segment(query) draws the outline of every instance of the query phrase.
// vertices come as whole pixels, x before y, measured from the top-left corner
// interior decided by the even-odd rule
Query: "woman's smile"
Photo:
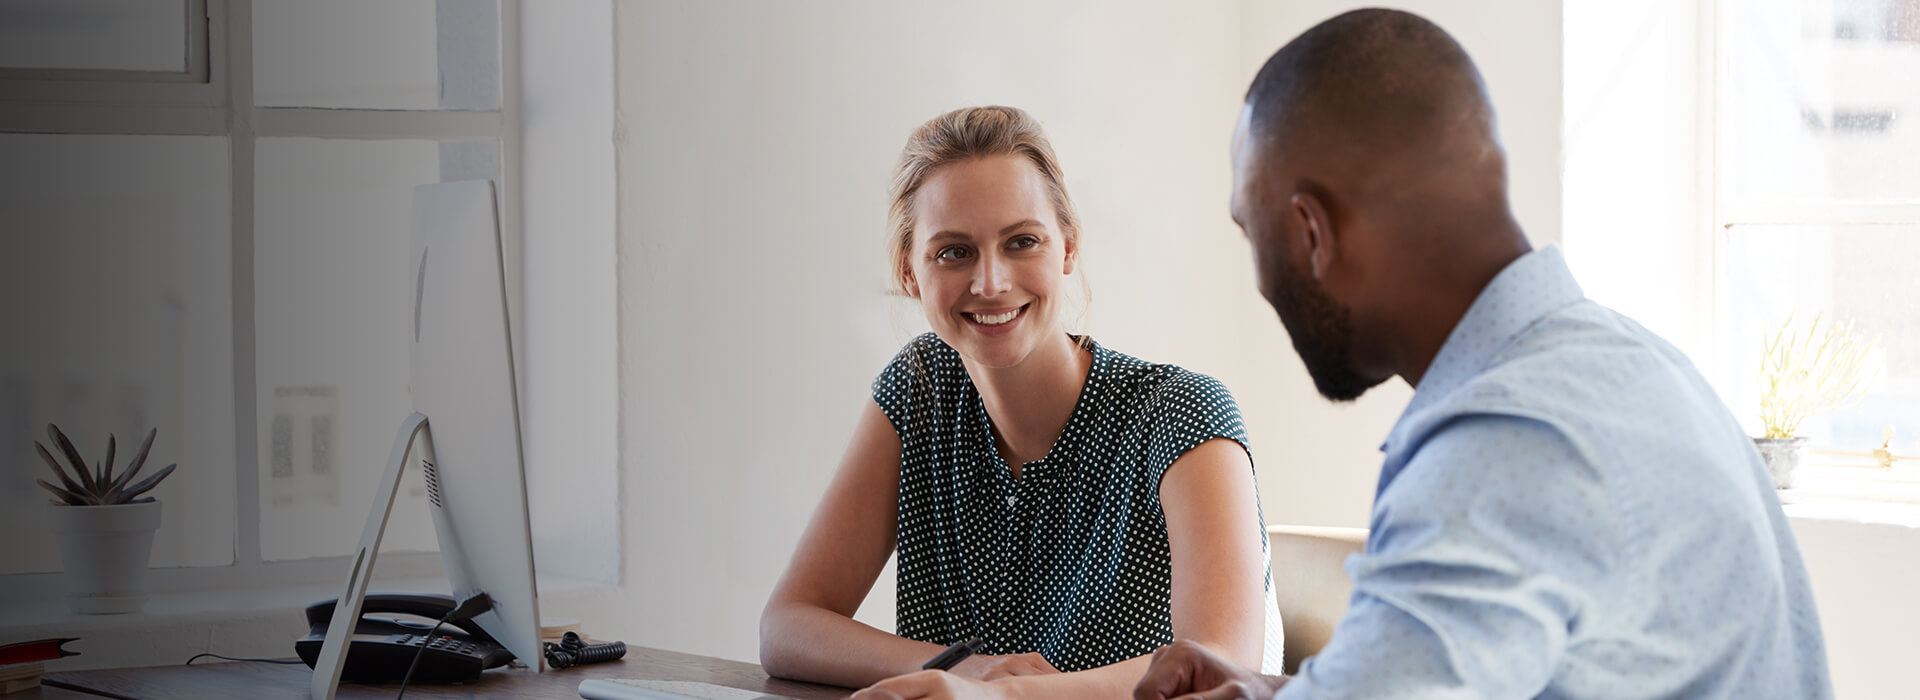
[[[1032,305],[1028,304],[1014,308],[1002,310],[981,310],[961,313],[976,330],[992,335],[1003,333],[1011,330],[1015,321],[1024,316],[1026,311]]]

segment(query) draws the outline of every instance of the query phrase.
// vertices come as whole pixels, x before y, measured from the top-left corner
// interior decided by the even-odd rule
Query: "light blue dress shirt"
[[[1770,481],[1750,440],[1686,357],[1651,332],[1584,297],[1556,247],[1523,255],[1496,276],[1453,329],[1388,438],[1365,551],[1346,562],[1355,586],[1350,608],[1326,647],[1275,697],[1279,700],[1319,698],[1831,698],[1832,693],[1824,646],[1805,567]]]

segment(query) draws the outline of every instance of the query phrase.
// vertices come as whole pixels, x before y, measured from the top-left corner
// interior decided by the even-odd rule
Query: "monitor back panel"
[[[499,230],[492,182],[472,181],[416,187],[411,268],[415,275],[410,389],[415,410],[427,416],[436,463],[422,466],[439,541],[455,597],[463,599],[483,590],[494,600],[494,609],[474,619],[529,667],[541,668],[533,558]]]

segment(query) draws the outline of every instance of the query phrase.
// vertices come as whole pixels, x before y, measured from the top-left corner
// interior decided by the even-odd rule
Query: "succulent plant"
[[[110,435],[104,461],[95,463],[94,469],[89,470],[84,459],[70,441],[55,425],[49,423],[48,436],[69,462],[78,479],[71,478],[49,450],[38,441],[34,443],[38,455],[60,479],[61,485],[56,485],[42,479],[36,481],[59,498],[53,504],[75,506],[98,505],[114,505],[151,502],[155,500],[151,497],[135,498],[152,489],[178,466],[170,464],[147,478],[132,482],[144,465],[158,429],[150,430],[138,452],[118,476],[113,473],[116,447],[114,436]]]

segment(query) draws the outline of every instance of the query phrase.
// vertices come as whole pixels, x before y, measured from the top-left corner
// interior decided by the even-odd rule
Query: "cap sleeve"
[[[1227,438],[1237,442],[1252,455],[1239,409],[1232,395],[1220,382],[1209,376],[1184,370],[1177,371],[1158,386],[1149,405],[1151,429],[1148,438],[1148,478],[1157,486],[1173,462],[1198,445],[1214,438]]]
[[[871,385],[872,397],[899,434],[905,435],[913,413],[913,396],[925,393],[931,380],[933,356],[936,346],[941,343],[935,334],[929,332],[916,338],[903,347],[875,379]]]

